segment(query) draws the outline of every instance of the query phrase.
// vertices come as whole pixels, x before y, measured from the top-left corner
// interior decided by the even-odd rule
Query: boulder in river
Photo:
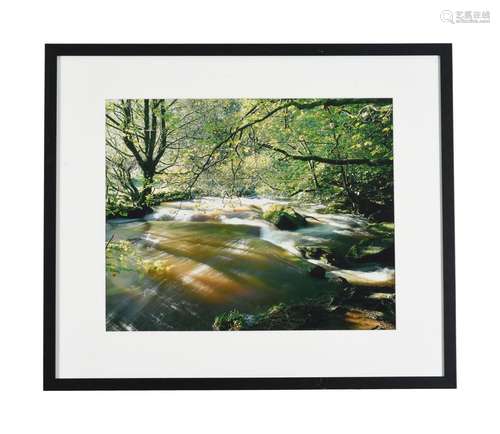
[[[371,234],[371,237],[360,241],[353,245],[348,251],[346,256],[349,261],[359,263],[374,262],[393,266],[395,261],[394,238],[394,225],[390,223],[379,223],[375,224],[371,224],[367,227],[367,231]]]
[[[263,213],[262,217],[267,221],[274,224],[278,229],[283,230],[288,230],[290,231],[298,229],[307,225],[307,222],[305,217],[295,211],[293,208],[285,206],[279,205],[272,205],[268,210]]]
[[[298,246],[297,248],[301,254],[303,258],[310,259],[320,259],[324,254],[325,256],[326,252],[323,246],[309,245],[306,245],[302,246]]]
[[[220,216],[218,214],[214,213],[208,213],[206,214],[200,213],[196,214],[193,214],[190,219],[193,222],[203,222],[218,221],[220,220]]]
[[[319,260],[325,264],[333,265],[338,266],[342,266],[346,264],[346,262],[342,254],[337,253],[333,250],[333,246],[323,245],[302,245],[297,247],[302,257],[306,259],[310,259]]]
[[[158,222],[159,221],[170,221],[174,220],[174,216],[173,216],[169,214],[162,214],[157,217]]]
[[[380,238],[376,239],[366,239],[359,242],[352,247],[348,252],[347,257],[350,261],[359,263],[374,262],[386,265],[394,265],[395,260],[394,259],[395,253],[393,240],[384,238]]]

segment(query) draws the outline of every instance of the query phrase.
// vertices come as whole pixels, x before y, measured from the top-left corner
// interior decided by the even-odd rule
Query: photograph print
[[[389,330],[396,329],[393,160],[393,106],[391,98],[316,99],[126,99],[105,101],[106,149],[106,331],[251,331],[294,330]]]

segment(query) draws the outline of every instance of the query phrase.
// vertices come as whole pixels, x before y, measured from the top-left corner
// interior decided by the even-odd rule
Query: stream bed
[[[322,205],[289,202],[262,198],[249,198],[227,199],[205,197],[197,200],[164,203],[155,208],[154,212],[141,219],[109,219],[106,224],[107,256],[106,291],[106,330],[166,331],[171,330],[212,330],[215,317],[235,309],[246,314],[250,317],[280,303],[302,303],[310,298],[335,297],[345,290],[346,285],[365,289],[371,294],[394,292],[395,280],[394,267],[372,262],[348,266],[327,262],[303,252],[318,246],[335,249],[338,255],[345,255],[354,244],[371,236],[368,230],[369,221],[360,216],[322,213]],[[307,218],[308,223],[305,227],[292,231],[280,230],[262,218],[262,213],[274,205],[289,205]],[[357,328],[337,322],[329,324],[328,328]],[[318,277],[311,272],[316,266],[325,270],[324,276]]]

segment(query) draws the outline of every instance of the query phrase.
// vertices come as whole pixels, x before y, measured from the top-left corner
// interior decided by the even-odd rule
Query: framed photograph
[[[45,151],[44,390],[189,389],[452,388],[456,386],[453,186],[452,48],[447,44],[263,45],[46,45]]]

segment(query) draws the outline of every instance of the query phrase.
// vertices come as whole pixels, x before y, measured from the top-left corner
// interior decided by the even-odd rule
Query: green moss
[[[376,262],[388,265],[394,265],[394,256],[395,252],[394,247],[394,225],[389,223],[380,223],[376,224],[371,224],[367,229],[372,236],[372,238],[362,240],[352,246],[346,254],[346,259],[351,262],[357,263],[370,262]]]
[[[213,329],[218,331],[227,330],[233,331],[248,330],[289,330],[312,329],[316,328],[321,320],[324,319],[325,309],[325,300],[317,301],[307,302],[291,305],[282,303],[272,306],[266,310],[255,315],[245,315],[236,310],[221,314],[215,318],[213,325]]]
[[[307,299],[301,302],[289,304],[281,303],[274,305],[259,313],[251,315],[246,315],[234,310],[216,317],[213,326],[213,330],[231,330],[235,331],[252,330],[288,330],[369,329],[380,328],[389,329],[394,328],[395,322],[394,296],[379,298],[371,296],[371,292],[365,288],[359,290],[355,287],[350,287],[345,289],[343,293],[335,295],[327,294]]]
[[[216,316],[213,325],[213,329],[219,331],[236,331],[241,330],[245,327],[246,323],[246,317],[236,309],[229,312]]]
[[[378,236],[386,238],[394,238],[394,223],[384,222],[380,222],[382,223],[372,223],[368,225],[367,230],[369,233],[375,236]]]
[[[182,191],[176,192],[158,192],[151,195],[151,200],[150,202],[151,206],[156,206],[164,202],[172,202],[188,200],[192,199],[192,195],[190,192]]]
[[[307,302],[289,305],[289,304],[282,303],[273,306],[264,312],[256,316],[255,322],[250,328],[254,330],[290,330],[313,329],[318,328],[325,315],[325,307],[324,302],[315,301]]]
[[[336,202],[330,203],[323,208],[318,209],[316,213],[323,214],[348,214],[353,212],[352,205],[349,205],[347,202],[343,201],[340,201]]]
[[[292,208],[290,207],[279,205],[272,205],[268,210],[263,213],[262,218],[267,221],[274,224],[277,227],[282,230],[295,230],[301,227],[304,227],[307,223],[306,219]]]

